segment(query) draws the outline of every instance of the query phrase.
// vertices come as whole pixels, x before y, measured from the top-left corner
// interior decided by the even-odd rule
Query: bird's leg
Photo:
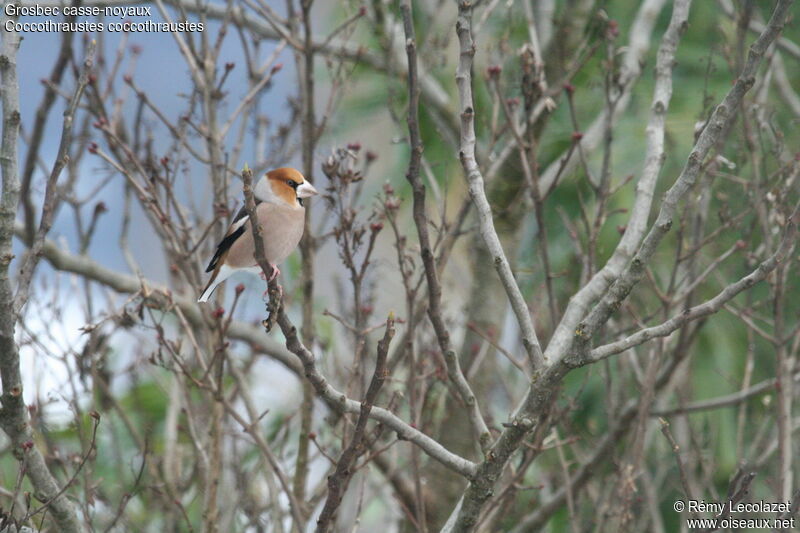
[[[272,268],[270,276],[268,280],[267,279],[264,274],[263,271],[259,273],[259,275],[263,281],[264,280],[270,282],[276,278],[280,273],[280,271],[276,264],[270,263],[269,264]]]
[[[279,274],[280,276],[280,271],[276,264],[269,263],[272,268],[272,272],[268,281],[273,281]]]

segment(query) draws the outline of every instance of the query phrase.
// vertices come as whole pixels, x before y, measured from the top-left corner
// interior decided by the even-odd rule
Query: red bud
[[[617,21],[612,19],[608,21],[607,31],[607,35],[612,39],[618,36],[620,32],[619,29],[619,25]]]

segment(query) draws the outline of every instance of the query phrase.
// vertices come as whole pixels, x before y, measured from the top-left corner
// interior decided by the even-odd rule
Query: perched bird
[[[317,190],[310,184],[298,170],[291,168],[279,168],[269,172],[257,182],[254,188],[254,196],[256,204],[256,215],[261,225],[265,255],[267,260],[273,268],[271,280],[280,273],[277,267],[297,246],[303,234],[305,218],[303,199],[317,194]],[[234,219],[225,236],[217,246],[215,253],[205,272],[214,272],[197,302],[206,302],[216,287],[234,273],[238,271],[262,273],[255,258],[255,249],[251,226],[246,209],[242,207]]]

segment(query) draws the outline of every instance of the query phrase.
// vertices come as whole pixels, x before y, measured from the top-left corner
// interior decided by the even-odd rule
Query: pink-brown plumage
[[[277,273],[277,264],[282,262],[297,246],[303,234],[305,218],[305,210],[301,200],[318,193],[297,169],[283,167],[269,172],[259,180],[254,189],[254,194],[257,202],[256,215],[261,226],[266,259],[270,262]],[[218,244],[215,254],[207,268],[206,272],[213,272],[198,301],[206,302],[216,287],[236,271],[260,272],[255,256],[255,248],[249,220],[245,210],[241,208],[222,241]]]
[[[281,264],[297,246],[304,232],[304,223],[305,211],[304,207],[296,208],[265,202],[263,202],[256,207],[256,215],[262,225],[265,256],[268,261],[273,264]],[[243,268],[255,266],[253,235],[248,226],[245,233],[232,244],[226,259],[228,266],[235,268]]]

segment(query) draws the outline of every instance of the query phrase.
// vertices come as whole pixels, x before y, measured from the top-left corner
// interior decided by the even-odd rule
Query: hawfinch
[[[280,273],[276,265],[282,262],[297,246],[303,234],[305,218],[303,199],[317,194],[317,190],[308,182],[300,172],[292,168],[279,168],[269,172],[257,182],[254,188],[254,197],[256,205],[256,215],[261,225],[265,255],[267,260],[273,268],[271,280]],[[242,207],[234,219],[225,236],[217,246],[215,253],[205,272],[214,272],[197,302],[206,302],[216,287],[234,273],[238,271],[262,273],[255,258],[255,247],[246,209]]]

